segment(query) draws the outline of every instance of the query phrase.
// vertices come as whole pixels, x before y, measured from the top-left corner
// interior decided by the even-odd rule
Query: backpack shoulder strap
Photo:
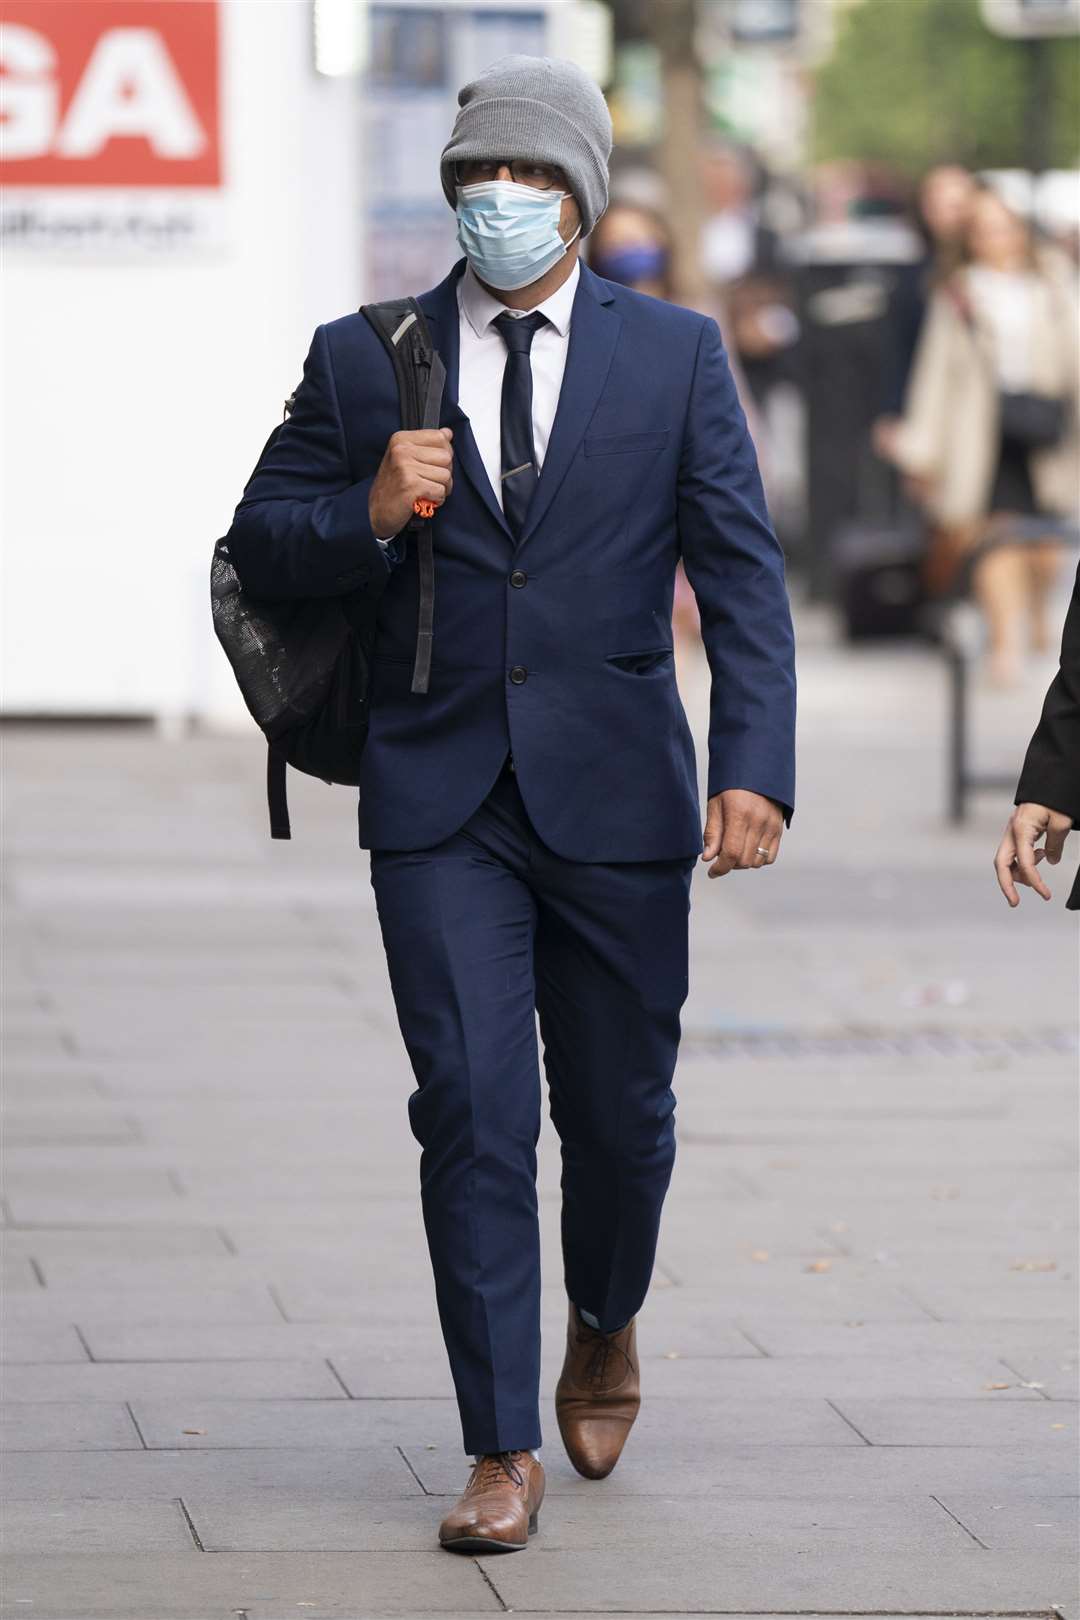
[[[437,424],[424,421],[434,351],[426,319],[415,297],[406,297],[361,305],[361,311],[380,339],[389,356],[397,377],[403,429],[410,430]],[[441,390],[438,404],[441,409]]]
[[[267,749],[267,796],[270,819],[271,835],[272,839],[291,839],[291,833],[287,799],[286,771],[287,767],[285,756],[268,740]]]
[[[407,431],[439,425],[446,372],[441,358],[434,348],[424,313],[414,297],[404,297],[361,306],[361,311],[380,339],[389,356],[397,378],[402,425]],[[419,590],[417,642],[411,689],[413,693],[428,693],[433,640],[434,604],[434,562],[430,515],[415,514],[406,527],[417,531]]]

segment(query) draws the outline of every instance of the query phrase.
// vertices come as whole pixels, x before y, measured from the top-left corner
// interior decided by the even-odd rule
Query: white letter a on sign
[[[190,160],[206,146],[206,137],[174,65],[158,33],[148,28],[117,28],[102,34],[86,67],[60,131],[55,150],[66,158],[95,157],[115,136],[144,137],[158,157]]]

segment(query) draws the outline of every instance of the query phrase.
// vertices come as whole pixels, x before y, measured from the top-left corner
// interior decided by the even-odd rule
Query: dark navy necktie
[[[538,478],[532,428],[532,401],[533,391],[530,352],[535,333],[546,323],[546,317],[538,312],[517,318],[505,311],[493,321],[508,349],[501,392],[501,484],[504,515],[515,538],[520,538],[527,509]]]

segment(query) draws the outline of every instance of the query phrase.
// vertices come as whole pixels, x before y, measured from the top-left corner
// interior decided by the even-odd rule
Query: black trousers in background
[[[461,830],[437,846],[417,852],[371,851],[371,873],[398,1017],[418,1085],[408,1102],[411,1128],[421,1146],[421,1193],[440,1318],[459,1403],[466,1453],[539,1447],[540,1263],[535,1176],[542,1103],[534,1013],[539,1012],[552,1117],[562,1143],[562,1247],[567,1293],[609,1330],[638,1312],[651,1281],[661,1210],[675,1156],[673,1075],[687,986],[689,889],[694,859],[639,863],[575,863],[556,855],[536,838],[512,772],[506,768],[482,806]]]

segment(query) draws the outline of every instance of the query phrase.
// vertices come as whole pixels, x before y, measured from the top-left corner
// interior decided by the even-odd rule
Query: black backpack
[[[369,720],[370,670],[379,600],[386,581],[333,598],[257,599],[246,591],[229,557],[227,539],[216,542],[211,565],[211,605],[215,632],[230,662],[247,707],[267,738],[267,794],[272,838],[291,838],[285,781],[287,764],[332,784],[357,785]],[[403,298],[360,307],[390,355],[398,382],[402,428],[408,430],[438,426],[445,379],[444,363],[433,347],[424,315],[413,298]],[[428,692],[433,634],[434,564],[430,516],[415,514],[403,532],[415,534],[419,574],[418,632],[412,691]],[[262,455],[273,445],[283,426],[272,431]],[[283,421],[287,420],[295,395],[285,401]]]

